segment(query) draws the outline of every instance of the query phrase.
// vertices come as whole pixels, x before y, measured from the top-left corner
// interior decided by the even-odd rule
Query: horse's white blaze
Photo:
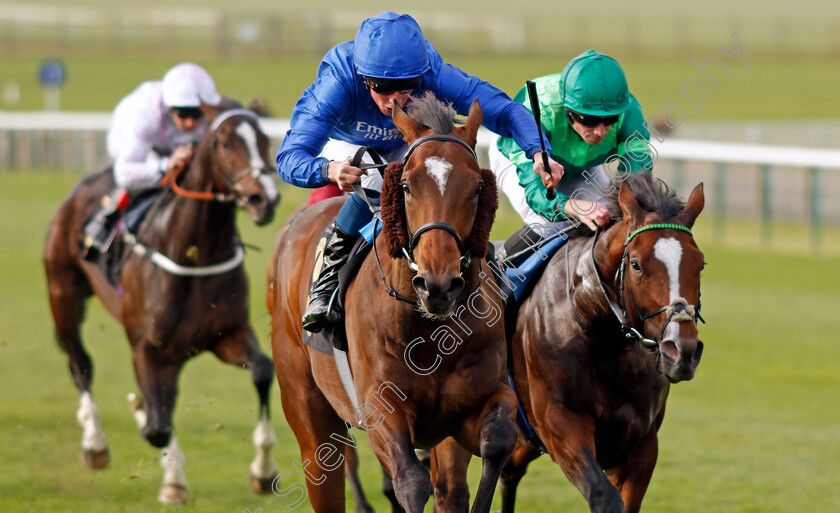
[[[669,276],[670,296],[671,301],[680,297],[679,288],[679,270],[682,254],[682,248],[678,240],[672,237],[667,238],[661,238],[654,244],[654,254],[656,258],[663,262],[667,270]]]
[[[82,446],[83,450],[104,451],[107,447],[107,441],[101,423],[101,416],[97,406],[94,402],[88,390],[81,395],[80,406],[77,412],[77,419],[83,430]]]
[[[253,433],[253,442],[257,449],[257,453],[255,458],[250,465],[251,475],[258,478],[271,478],[275,476],[277,472],[277,466],[270,456],[270,452],[272,448],[276,443],[276,435],[268,416],[267,411],[264,410],[261,414],[260,419]]]
[[[265,165],[259,153],[256,133],[253,127],[249,123],[242,121],[244,122],[239,123],[235,131],[245,143],[248,150],[252,169],[262,169]]]
[[[261,174],[261,170],[267,167],[262,158],[259,151],[256,132],[252,126],[248,123],[243,121],[237,127],[235,131],[244,141],[249,153],[251,167],[254,173],[254,178],[259,180],[264,190],[268,200],[273,202],[279,195],[273,180],[268,176]]]
[[[185,488],[187,486],[185,474],[183,469],[185,461],[185,457],[178,444],[177,437],[173,434],[169,444],[162,450],[161,465],[164,470],[163,486],[173,486]]]
[[[429,173],[437,184],[443,197],[449,175],[452,169],[452,164],[445,161],[437,157],[428,157],[425,162],[428,174]]]
[[[276,200],[278,196],[278,192],[275,184],[271,177],[267,175],[263,174],[259,174],[259,180],[262,186],[268,200],[272,202]]]

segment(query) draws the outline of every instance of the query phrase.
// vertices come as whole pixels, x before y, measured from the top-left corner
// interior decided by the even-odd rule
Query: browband
[[[471,146],[461,139],[455,136],[439,134],[431,134],[424,136],[417,139],[409,146],[403,160],[404,165],[408,160],[414,150],[422,143],[434,140],[457,143],[469,151],[474,159],[478,160],[475,151]]]
[[[237,116],[246,116],[257,121],[258,117],[253,111],[246,109],[231,109],[223,112],[218,115],[213,121],[210,128],[212,132],[216,132],[223,122],[232,117]]]

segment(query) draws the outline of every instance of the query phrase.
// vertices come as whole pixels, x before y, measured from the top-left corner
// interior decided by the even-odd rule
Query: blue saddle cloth
[[[505,274],[510,282],[510,286],[513,291],[514,297],[517,304],[524,299],[526,292],[531,290],[533,283],[533,279],[539,275],[551,257],[569,239],[568,235],[560,235],[550,240],[538,249],[531,255],[518,267],[509,267],[505,269]]]

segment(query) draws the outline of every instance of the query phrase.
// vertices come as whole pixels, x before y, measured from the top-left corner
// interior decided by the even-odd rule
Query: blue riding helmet
[[[374,17],[365,19],[355,37],[354,42],[353,54],[356,71],[359,75],[388,79],[404,79],[418,77],[430,69],[425,39],[417,22],[410,15],[385,12]]]

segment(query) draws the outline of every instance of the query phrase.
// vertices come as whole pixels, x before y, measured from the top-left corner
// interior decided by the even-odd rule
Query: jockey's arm
[[[140,140],[126,141],[115,153],[113,173],[117,187],[133,190],[149,188],[158,185],[161,177],[167,171],[168,158],[157,154],[150,143]]]

